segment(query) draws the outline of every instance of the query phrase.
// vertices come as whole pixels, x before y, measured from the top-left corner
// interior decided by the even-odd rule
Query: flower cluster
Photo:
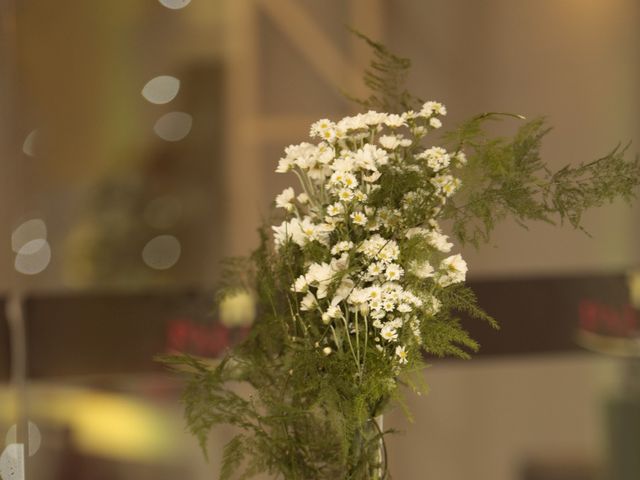
[[[454,172],[467,163],[463,151],[450,152],[439,146],[423,147],[429,133],[440,128],[447,109],[438,102],[426,102],[419,111],[391,114],[372,111],[333,122],[324,118],[311,125],[310,134],[318,142],[288,146],[275,171],[282,173],[291,172],[298,178],[301,189],[298,193],[291,186],[277,196],[274,203],[285,212],[284,222],[273,227],[275,249],[294,246],[303,258],[303,268],[291,282],[290,288],[296,308],[293,313],[306,322],[315,322],[326,327],[320,329],[315,344],[320,354],[329,355],[338,350],[351,353],[360,366],[367,354],[382,355],[390,361],[397,373],[420,355],[425,321],[437,314],[441,305],[438,295],[445,287],[465,281],[467,265],[459,254],[449,255],[454,246],[442,232],[437,220],[446,202],[462,185]]]

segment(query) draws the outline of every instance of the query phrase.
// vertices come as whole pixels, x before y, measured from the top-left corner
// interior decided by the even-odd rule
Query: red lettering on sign
[[[581,329],[595,333],[607,334],[617,336],[630,336],[637,334],[638,326],[638,312],[632,306],[628,305],[621,307],[614,307],[589,299],[583,299],[579,304],[578,310],[579,314],[579,324]]]
[[[190,353],[195,355],[215,357],[222,353],[233,344],[246,337],[249,330],[248,328],[239,329],[240,331],[233,331],[221,324],[215,323],[207,325],[187,319],[179,319],[173,320],[168,323],[166,344],[168,351]]]

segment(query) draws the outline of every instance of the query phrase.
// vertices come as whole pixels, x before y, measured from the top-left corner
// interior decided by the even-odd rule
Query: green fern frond
[[[422,102],[406,89],[406,80],[411,67],[411,60],[394,54],[384,45],[373,40],[364,34],[352,28],[348,28],[351,33],[368,44],[372,51],[373,57],[368,68],[364,71],[364,82],[371,92],[366,99],[358,99],[347,94],[348,98],[368,109],[373,109],[388,112],[400,112],[414,108]]]

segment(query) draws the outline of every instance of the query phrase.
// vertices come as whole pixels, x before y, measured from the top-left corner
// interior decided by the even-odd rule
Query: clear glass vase
[[[350,471],[348,476],[349,480],[381,480],[389,478],[386,463],[386,451],[383,433],[383,416],[381,415],[368,419],[366,423],[354,435],[349,456],[352,461],[350,467]]]

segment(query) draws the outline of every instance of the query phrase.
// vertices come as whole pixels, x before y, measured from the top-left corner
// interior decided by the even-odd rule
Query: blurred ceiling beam
[[[317,116],[288,114],[289,115],[265,115],[257,116],[253,122],[253,129],[260,140],[264,142],[273,140],[290,139],[293,135],[297,136],[299,135],[304,136],[308,135],[309,129],[309,125],[318,120]]]
[[[357,37],[352,36],[346,49],[325,32],[313,16],[301,3],[294,0],[244,0],[230,3],[227,92],[229,101],[227,109],[229,134],[227,145],[228,167],[225,174],[227,205],[227,214],[231,220],[225,233],[227,255],[243,255],[255,245],[255,225],[260,224],[259,207],[265,182],[260,173],[258,148],[274,141],[290,139],[293,133],[306,136],[308,126],[318,118],[297,114],[264,114],[260,112],[261,81],[258,68],[261,48],[259,40],[259,13],[263,13],[300,53],[316,74],[338,91],[347,90],[360,97],[366,96],[367,89],[362,80],[362,74],[370,58],[370,48]],[[383,0],[348,0],[348,24],[374,39],[383,41]]]
[[[384,43],[385,34],[384,29],[383,0],[350,0],[348,3],[349,26],[356,29],[370,38],[376,41]],[[349,36],[352,65],[350,83],[350,91],[356,96],[362,98],[366,97],[369,93],[368,89],[364,83],[362,74],[369,65],[371,54],[371,48],[363,41],[354,35]]]
[[[259,211],[255,206],[254,200],[260,197],[263,180],[255,172],[258,140],[252,120],[258,115],[260,82],[258,76],[259,53],[257,11],[253,0],[238,1],[229,2],[229,38],[227,63],[228,71],[226,88],[228,93],[227,120],[228,135],[226,145],[228,167],[224,170],[226,190],[226,215],[231,221],[227,222],[227,231],[223,233],[225,240],[225,253],[232,255],[244,255],[253,244],[253,233],[255,225],[260,225]]]
[[[353,63],[345,56],[343,52],[319,26],[308,12],[297,2],[293,0],[255,0],[274,23],[299,51],[315,71],[319,75],[332,86],[339,91],[344,89],[349,79],[353,78],[360,72],[353,67]]]

